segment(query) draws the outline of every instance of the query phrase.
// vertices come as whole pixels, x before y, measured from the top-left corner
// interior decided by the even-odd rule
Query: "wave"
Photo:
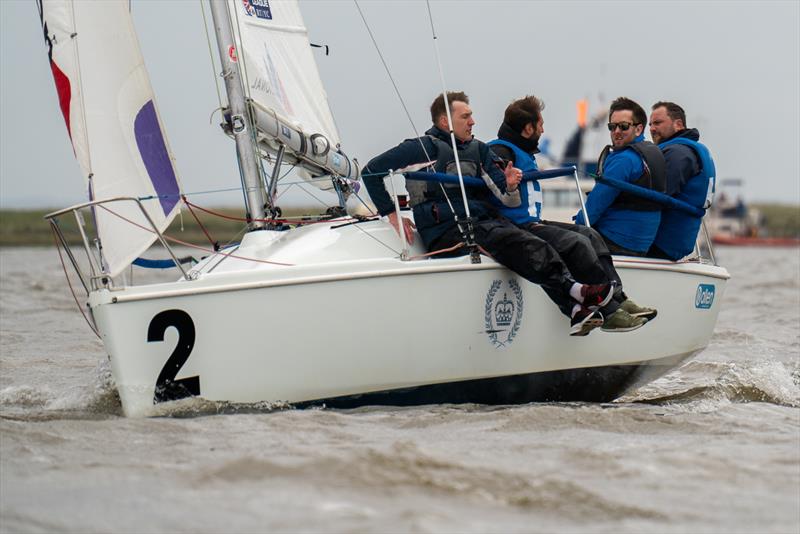
[[[235,484],[280,478],[291,480],[310,480],[322,484],[334,483],[338,486],[368,488],[431,492],[498,503],[527,510],[535,510],[564,517],[605,520],[640,518],[645,519],[663,518],[662,514],[656,510],[617,501],[557,475],[514,472],[460,460],[455,455],[446,457],[422,451],[413,441],[398,441],[386,450],[369,447],[347,452],[341,457],[328,456],[311,458],[305,462],[284,463],[250,456],[229,461],[198,476],[198,484],[221,481]]]
[[[739,362],[706,362],[696,361],[690,362],[674,373],[639,390],[626,399],[636,402],[654,404],[669,404],[702,403],[713,406],[730,403],[763,402],[788,407],[800,407],[800,364],[796,362],[790,363],[759,360]]]
[[[3,409],[2,418],[24,420],[85,419],[96,419],[122,415],[121,403],[115,387],[107,360],[102,360],[95,369],[94,379],[90,384],[73,387],[66,391],[58,391],[46,385],[42,386],[23,385],[6,387],[0,391],[0,405]]]

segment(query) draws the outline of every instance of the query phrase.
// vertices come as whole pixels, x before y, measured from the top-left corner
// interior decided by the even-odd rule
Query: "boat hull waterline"
[[[629,334],[596,331],[585,337],[569,337],[569,323],[537,285],[528,282],[486,257],[481,264],[471,264],[467,257],[405,261],[388,257],[286,267],[239,269],[231,261],[229,271],[211,269],[213,257],[198,267],[211,270],[190,281],[91,292],[89,304],[107,349],[125,415],[150,416],[159,402],[196,394],[207,400],[237,403],[278,402],[306,405],[326,400],[328,405],[407,404],[434,402],[528,402],[538,400],[611,400],[638,383],[649,362],[662,373],[706,347],[712,334],[729,273],[723,268],[694,262],[680,264],[622,257],[616,262],[626,290],[636,301],[659,308],[657,320]],[[607,385],[595,384],[591,395],[574,380],[549,394],[531,378],[538,373],[617,367],[626,371],[600,373],[583,381],[613,376]],[[513,380],[486,382],[470,391],[469,382],[506,377]],[[498,388],[520,389],[521,379],[527,391],[505,394]],[[262,243],[249,247],[251,252],[272,238],[260,231]],[[309,237],[330,232],[330,228],[316,228]],[[462,382],[463,388],[432,387]],[[236,252],[246,255],[247,245]],[[395,395],[366,395],[381,392]]]

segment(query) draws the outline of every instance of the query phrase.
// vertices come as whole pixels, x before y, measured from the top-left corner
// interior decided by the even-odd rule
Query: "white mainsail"
[[[173,161],[160,120],[126,0],[84,1],[60,0],[40,0],[38,6],[61,108],[82,173],[86,179],[90,200],[99,200],[121,197],[151,198],[141,202],[160,231],[166,228],[177,213],[180,201],[180,188]],[[112,277],[117,275],[157,239],[140,209],[132,202],[114,202],[106,207],[96,207],[94,213],[105,269]]]
[[[257,129],[269,145],[271,137],[291,150],[292,154],[343,176],[351,175],[350,165],[344,154],[336,154],[340,139],[322,83],[297,0],[229,0],[228,5],[238,48],[230,51],[230,61],[239,61],[252,106]]]

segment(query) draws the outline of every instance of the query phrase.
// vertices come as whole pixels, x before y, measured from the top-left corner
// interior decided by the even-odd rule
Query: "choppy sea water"
[[[289,409],[269,406],[234,407],[191,400],[173,404],[161,418],[134,420],[122,417],[102,345],[90,332],[75,307],[54,249],[0,249],[0,532],[389,532],[800,532],[800,252],[796,249],[718,248],[718,259],[732,274],[714,337],[706,350],[674,372],[612,404],[538,404],[504,407],[438,405],[414,408],[368,408],[350,411]]]

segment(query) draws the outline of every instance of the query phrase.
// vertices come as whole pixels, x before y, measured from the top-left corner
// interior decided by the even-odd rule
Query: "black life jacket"
[[[451,200],[455,199],[462,200],[459,184],[443,184],[431,182],[415,181],[408,181],[405,186],[409,193],[411,206],[430,200],[445,201],[442,185]],[[462,148],[458,148],[458,157],[462,176],[480,177],[482,173],[482,161],[480,153],[480,143],[474,140]],[[458,174],[452,145],[434,136],[428,136],[437,148],[437,158],[433,164],[434,172],[454,175]],[[465,186],[468,197],[479,198],[487,193],[484,188],[475,186]]]
[[[662,193],[666,193],[666,166],[664,156],[658,146],[648,141],[640,141],[618,149],[613,149],[610,145],[605,147],[598,161],[597,175],[603,176],[605,160],[612,150],[616,152],[628,149],[634,150],[643,160],[644,171],[640,177],[631,184]],[[611,206],[616,209],[621,209],[641,211],[661,211],[662,206],[656,202],[643,198],[627,192],[620,192]]]

